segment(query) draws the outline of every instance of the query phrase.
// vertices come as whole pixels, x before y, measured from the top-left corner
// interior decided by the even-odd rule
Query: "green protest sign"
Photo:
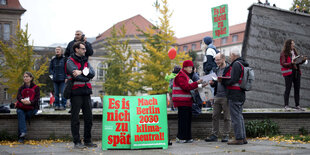
[[[149,96],[141,96],[136,99],[136,102],[133,102],[130,109],[131,117],[130,125],[132,138],[131,139],[132,149],[143,148],[162,148],[167,149],[168,147],[167,111],[166,95],[151,95]]]
[[[213,39],[215,39],[223,37],[229,36],[229,32],[228,15],[228,5],[226,4],[223,5],[211,8],[212,15],[213,27]]]
[[[168,149],[168,137],[167,116],[166,95],[151,95],[149,96],[104,96],[103,102],[102,139],[102,150],[113,149],[128,149],[151,148],[161,148]]]

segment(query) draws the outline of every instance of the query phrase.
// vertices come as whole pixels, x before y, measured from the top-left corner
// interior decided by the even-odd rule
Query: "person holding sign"
[[[68,76],[68,80],[73,80],[73,84],[72,89],[70,101],[71,101],[71,130],[73,138],[74,147],[78,149],[82,149],[88,147],[97,147],[97,144],[92,143],[91,138],[92,120],[92,115],[91,100],[90,96],[92,92],[90,80],[95,76],[95,72],[88,62],[86,55],[85,57],[86,50],[85,43],[81,42],[76,42],[73,46],[75,53],[67,59],[66,69]],[[80,109],[82,109],[84,121],[84,145],[81,143],[79,131],[80,127],[79,117]]]
[[[289,39],[287,40],[286,40],[282,51],[280,55],[280,63],[282,67],[281,70],[283,76],[285,80],[285,84],[284,101],[285,110],[288,110],[289,98],[292,83],[294,83],[294,93],[295,103],[296,109],[301,110],[303,109],[299,106],[300,90],[300,79],[301,75],[300,64],[307,63],[307,57],[301,57],[296,50],[294,41],[290,39]]]
[[[191,60],[187,60],[183,62],[183,67],[181,70],[174,79],[172,93],[172,99],[176,108],[178,108],[178,130],[177,137],[176,139],[177,143],[189,143],[193,142],[191,131],[192,107],[193,101],[192,96],[190,91],[196,89],[196,88],[205,86],[208,84],[202,84],[202,80],[197,80],[199,81],[194,82],[189,78],[189,74],[192,73],[193,66],[194,66],[192,61]]]

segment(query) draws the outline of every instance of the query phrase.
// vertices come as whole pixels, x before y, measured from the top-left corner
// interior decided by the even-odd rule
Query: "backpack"
[[[241,88],[246,91],[250,91],[252,89],[252,85],[255,79],[254,70],[250,67],[244,67],[242,63],[238,61],[237,61],[242,67],[244,71],[244,72],[240,86],[240,88]]]

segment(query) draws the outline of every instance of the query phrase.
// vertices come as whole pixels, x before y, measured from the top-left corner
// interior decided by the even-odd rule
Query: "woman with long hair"
[[[26,71],[23,75],[23,84],[18,90],[16,108],[17,108],[18,122],[18,132],[19,142],[23,143],[27,133],[26,122],[26,118],[29,119],[34,115],[36,114],[39,108],[40,92],[40,88],[36,85],[34,83],[34,77],[31,73]]]
[[[290,91],[292,86],[292,82],[294,85],[294,90],[295,108],[299,110],[303,110],[302,109],[299,104],[300,94],[300,79],[301,75],[300,64],[303,64],[306,60],[308,58],[304,57],[303,59],[300,63],[296,63],[296,59],[299,55],[298,51],[296,50],[294,41],[291,39],[289,39],[285,41],[283,49],[281,52],[280,57],[280,63],[282,67],[281,70],[283,76],[285,80],[285,84],[284,101],[285,110],[289,109],[288,108]]]

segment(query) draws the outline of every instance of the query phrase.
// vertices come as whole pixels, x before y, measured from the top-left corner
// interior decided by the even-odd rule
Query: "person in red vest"
[[[17,109],[16,111],[18,119],[18,131],[19,137],[18,142],[23,143],[27,133],[26,122],[26,118],[29,119],[38,112],[39,108],[40,92],[40,88],[33,82],[34,78],[33,74],[27,71],[23,74],[23,79],[24,83],[18,90],[17,97],[17,101],[16,105],[15,105]]]
[[[282,52],[281,50],[280,59],[280,63],[282,67],[281,70],[283,76],[285,80],[285,84],[284,101],[285,110],[288,110],[289,100],[290,91],[292,86],[292,83],[294,83],[294,93],[295,103],[296,109],[301,110],[303,109],[299,106],[300,92],[300,79],[301,75],[300,64],[303,64],[307,59],[307,57],[304,57],[302,61],[300,63],[296,63],[295,61],[297,56],[300,56],[295,48],[295,44],[293,40],[289,39],[287,41],[286,39]]]
[[[88,147],[97,147],[97,144],[92,143],[91,136],[92,122],[93,118],[92,114],[91,101],[92,87],[90,81],[95,75],[95,73],[93,69],[88,61],[88,59],[85,55],[86,52],[85,43],[81,42],[76,42],[73,46],[75,53],[68,58],[66,66],[66,70],[68,78],[68,80],[73,80],[73,84],[72,89],[70,101],[71,103],[71,130],[73,138],[74,147],[78,149],[82,149]],[[80,109],[82,109],[84,121],[84,145],[81,143],[79,131],[80,127],[79,117]]]
[[[202,87],[208,85],[206,84],[202,85],[202,80],[197,80],[199,81],[194,82],[189,78],[189,74],[192,73],[193,63],[191,60],[187,60],[183,62],[183,67],[180,71],[176,76],[173,83],[172,94],[172,98],[174,105],[174,106],[178,108],[178,131],[176,141],[178,143],[192,143],[193,141],[191,131],[192,108],[193,101],[192,96],[190,90],[193,90],[199,87],[201,88]]]
[[[232,63],[230,64],[229,69],[224,71],[222,76],[226,78],[220,79],[222,78],[218,77],[218,81],[221,82],[222,80],[222,84],[226,87],[227,91],[227,97],[230,111],[231,119],[234,131],[235,136],[235,140],[231,141],[226,144],[231,145],[240,145],[247,144],[245,127],[244,120],[242,112],[244,103],[246,98],[245,96],[245,92],[244,90],[240,88],[241,80],[243,76],[244,72],[244,67],[250,66],[249,65],[241,56],[241,52],[236,48],[235,48],[230,51],[230,58]]]

